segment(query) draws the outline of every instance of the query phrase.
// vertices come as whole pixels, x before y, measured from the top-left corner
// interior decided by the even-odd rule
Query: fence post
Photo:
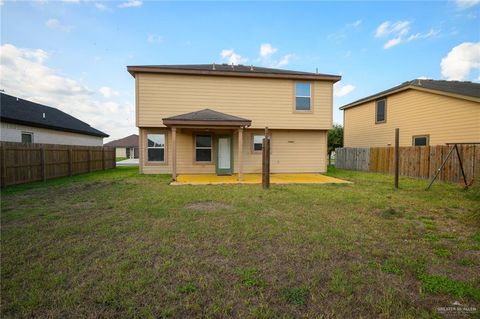
[[[68,176],[72,176],[73,172],[72,173],[73,169],[73,165],[72,154],[72,149],[68,149]]]
[[[45,154],[45,150],[42,146],[42,148],[40,148],[41,154],[41,162],[42,176],[42,180],[45,182],[47,178],[46,177],[46,167]]]
[[[91,172],[91,151],[92,150],[88,149],[88,172]]]
[[[395,131],[395,188],[397,188],[398,190],[399,184],[399,128],[396,128]]]
[[[105,151],[103,146],[102,149],[102,170],[105,170]]]

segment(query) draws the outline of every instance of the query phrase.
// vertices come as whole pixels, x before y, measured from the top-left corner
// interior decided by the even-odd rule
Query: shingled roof
[[[115,147],[138,147],[138,144],[139,138],[137,134],[133,134],[131,135],[123,138],[108,142],[109,143],[104,144],[104,146]]]
[[[408,81],[389,89],[358,100],[340,107],[341,110],[349,108],[399,92],[410,89],[433,91],[437,92],[439,94],[443,94],[471,100],[476,100],[480,99],[480,83],[456,81],[435,80],[431,80],[415,79],[417,80]]]
[[[299,79],[322,80],[326,80],[336,82],[340,80],[342,76],[326,74],[289,70],[253,66],[225,64],[192,64],[190,65],[154,65],[132,66],[127,66],[128,72],[134,76],[137,73],[155,73],[178,74],[203,75],[229,76],[248,77],[288,78]]]
[[[165,125],[207,125],[230,126],[248,126],[251,124],[251,120],[250,120],[220,112],[209,109],[204,109],[197,111],[183,114],[165,118],[162,119]]]
[[[107,137],[110,136],[92,127],[88,124],[66,113],[55,108],[36,103],[15,97],[7,94],[1,93],[0,100],[0,118],[1,122],[13,123],[18,124],[76,133],[102,137]]]

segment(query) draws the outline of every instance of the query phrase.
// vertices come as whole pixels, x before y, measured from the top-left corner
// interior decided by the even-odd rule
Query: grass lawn
[[[424,191],[428,181],[401,178],[401,190],[393,191],[393,176],[331,169],[329,175],[354,181],[347,185],[276,185],[264,192],[260,185],[200,186],[168,186],[169,176],[138,175],[136,167],[121,167],[113,170],[9,188],[1,193],[1,317],[54,317],[225,318],[293,318],[302,317],[375,318],[379,317],[422,318],[440,317],[436,308],[449,306],[455,301],[480,310],[480,189],[463,190],[458,184],[435,183],[431,191]]]

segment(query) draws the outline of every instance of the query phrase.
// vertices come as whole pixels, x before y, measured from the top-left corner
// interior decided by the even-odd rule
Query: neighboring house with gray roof
[[[369,147],[394,146],[395,127],[400,129],[400,146],[442,145],[448,143],[480,143],[480,84],[472,82],[416,79],[358,100],[340,107],[344,112],[344,147]]]
[[[139,154],[138,151],[138,140],[139,138],[137,134],[133,134],[126,137],[109,142],[103,145],[110,147],[115,147],[116,153],[116,158],[122,158],[137,159]]]
[[[76,145],[91,146],[103,146],[103,138],[109,136],[86,123],[58,109],[16,97],[7,94],[1,93],[0,98],[0,140],[7,142],[39,143],[48,144]]]
[[[316,73],[240,65],[214,64],[170,65],[128,66],[127,70],[135,78],[136,92],[136,125],[139,129],[139,165],[141,174],[171,174],[174,180],[178,174],[202,174],[235,175],[242,180],[242,173],[260,173],[262,169],[262,141],[264,137],[265,127],[269,127],[269,136],[271,144],[271,173],[322,173],[327,171],[327,132],[332,127],[333,95],[333,84],[340,80],[341,76]]]

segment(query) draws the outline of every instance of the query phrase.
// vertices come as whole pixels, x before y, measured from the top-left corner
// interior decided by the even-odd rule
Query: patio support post
[[[238,131],[238,181],[242,181],[243,179],[243,127],[240,127]]]
[[[176,164],[176,127],[172,127],[172,178],[175,182],[176,180],[177,175]]]

